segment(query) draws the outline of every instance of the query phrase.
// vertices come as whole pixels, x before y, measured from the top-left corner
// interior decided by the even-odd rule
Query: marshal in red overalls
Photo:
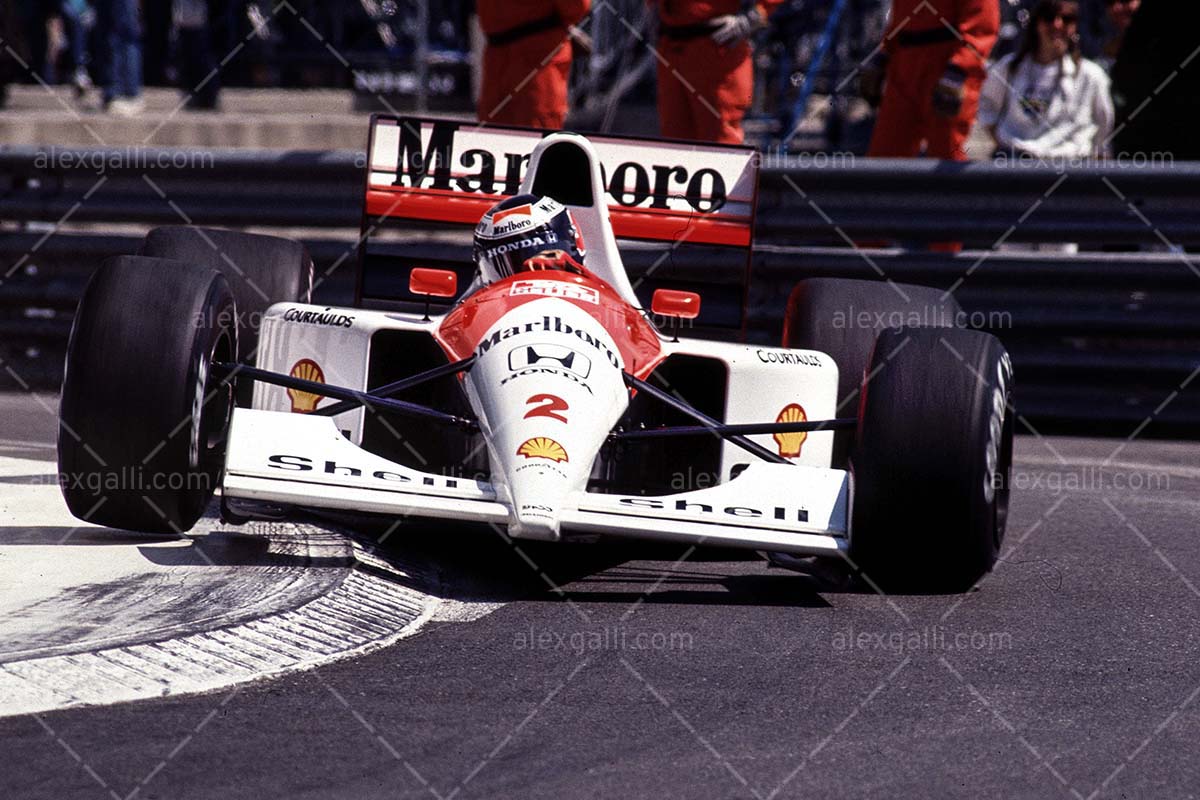
[[[481,27],[488,39],[483,58],[482,83],[477,116],[483,122],[553,129],[562,128],[567,111],[567,90],[572,51],[567,28],[580,22],[589,9],[590,0],[527,0],[520,2],[497,0],[478,0],[477,11]]]
[[[742,120],[752,100],[753,86],[752,48],[748,37],[754,26],[761,26],[782,0],[762,0],[750,9],[740,0],[657,0],[659,18],[658,103],[661,135],[668,138],[692,139],[720,143],[739,144],[743,141]],[[712,37],[720,27],[720,22],[736,15],[745,15],[749,9],[757,14],[754,24],[741,35],[720,43]]]
[[[995,43],[999,25],[999,0],[894,0],[883,47],[888,57],[884,92],[868,152],[869,156],[910,157],[920,155],[923,141],[926,155],[943,159],[966,160],[964,146],[977,112],[979,93],[986,74],[986,60]],[[935,111],[933,97],[940,85],[961,86],[961,105],[951,116]]]

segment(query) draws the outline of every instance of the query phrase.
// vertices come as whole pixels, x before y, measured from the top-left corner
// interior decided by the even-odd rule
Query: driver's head
[[[531,194],[519,194],[502,201],[487,211],[476,227],[473,256],[485,281],[490,282],[527,270],[554,269],[582,272],[586,253],[582,236],[569,210],[552,198],[540,198]]]

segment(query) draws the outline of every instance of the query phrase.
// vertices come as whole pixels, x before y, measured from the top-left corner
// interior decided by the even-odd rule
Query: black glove
[[[966,77],[965,71],[955,65],[948,65],[943,75],[935,86],[932,98],[932,106],[935,113],[943,117],[954,117],[958,115],[961,109],[963,101],[963,87]]]
[[[873,54],[860,68],[858,78],[858,90],[861,97],[867,101],[870,106],[877,108],[882,101],[886,70],[889,56],[881,50]]]
[[[756,8],[745,12],[714,17],[711,21],[715,29],[710,36],[717,44],[724,46],[733,44],[747,38],[767,24]]]

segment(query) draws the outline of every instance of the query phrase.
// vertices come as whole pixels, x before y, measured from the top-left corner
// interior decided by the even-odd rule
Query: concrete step
[[[225,89],[221,94],[220,111],[192,111],[181,108],[185,96],[173,89],[150,88],[145,91],[145,111],[129,119],[102,112],[95,92],[81,102],[68,87],[12,86],[8,105],[0,114],[0,144],[53,144],[61,146],[106,146],[221,147],[285,149],[366,149],[369,113],[354,110],[354,94],[349,90],[301,90]]]
[[[353,92],[347,89],[270,89],[226,88],[220,94],[221,113],[271,114],[280,112],[341,114],[353,112]],[[67,107],[80,108],[72,88],[64,86],[48,87],[32,84],[11,85],[7,112],[62,111]],[[148,87],[143,94],[148,113],[166,113],[176,108],[186,96],[175,88]],[[98,99],[98,91],[90,92],[93,107]]]

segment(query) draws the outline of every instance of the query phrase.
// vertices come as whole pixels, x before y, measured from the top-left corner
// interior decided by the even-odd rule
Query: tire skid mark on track
[[[354,564],[352,547],[343,535],[292,524],[264,526],[232,534],[207,520],[201,526],[212,530],[178,540],[122,538],[122,532],[80,526],[74,538],[98,547],[93,558],[79,558],[81,551],[64,550],[61,560],[51,560],[56,542],[43,543],[28,513],[0,521],[0,583],[15,581],[0,608],[5,624],[0,632],[0,662],[18,661],[166,640],[202,630],[228,627],[303,604],[334,589]],[[233,538],[258,541],[248,559],[285,562],[286,566],[269,566],[222,556],[220,565],[209,565],[203,572],[193,571],[191,552],[216,547]],[[45,497],[32,495],[29,503],[49,503]],[[44,545],[20,549],[20,544]]]
[[[15,487],[0,502],[0,557],[19,582],[5,609],[13,623],[7,653],[0,649],[0,717],[224,689],[233,685],[310,668],[384,647],[419,630],[445,602],[436,596],[435,570],[417,555],[404,559],[378,554],[370,543],[355,540],[344,525],[329,521],[316,524],[260,522],[233,529],[207,521],[179,541],[134,535],[79,523],[67,513],[55,482]],[[52,473],[56,465],[42,460],[0,456],[0,476]],[[49,555],[68,541],[75,546],[69,557],[54,561]],[[62,630],[46,632],[42,625],[54,623]],[[205,577],[192,569],[216,570]]]
[[[71,707],[99,705],[180,694],[214,691],[248,681],[272,677],[376,650],[415,633],[435,615],[441,600],[421,590],[423,571],[379,558],[358,542],[351,542],[358,562],[337,588],[298,607],[218,629],[187,634],[167,640],[100,649],[90,652],[34,658],[0,664],[0,717],[27,714]]]

